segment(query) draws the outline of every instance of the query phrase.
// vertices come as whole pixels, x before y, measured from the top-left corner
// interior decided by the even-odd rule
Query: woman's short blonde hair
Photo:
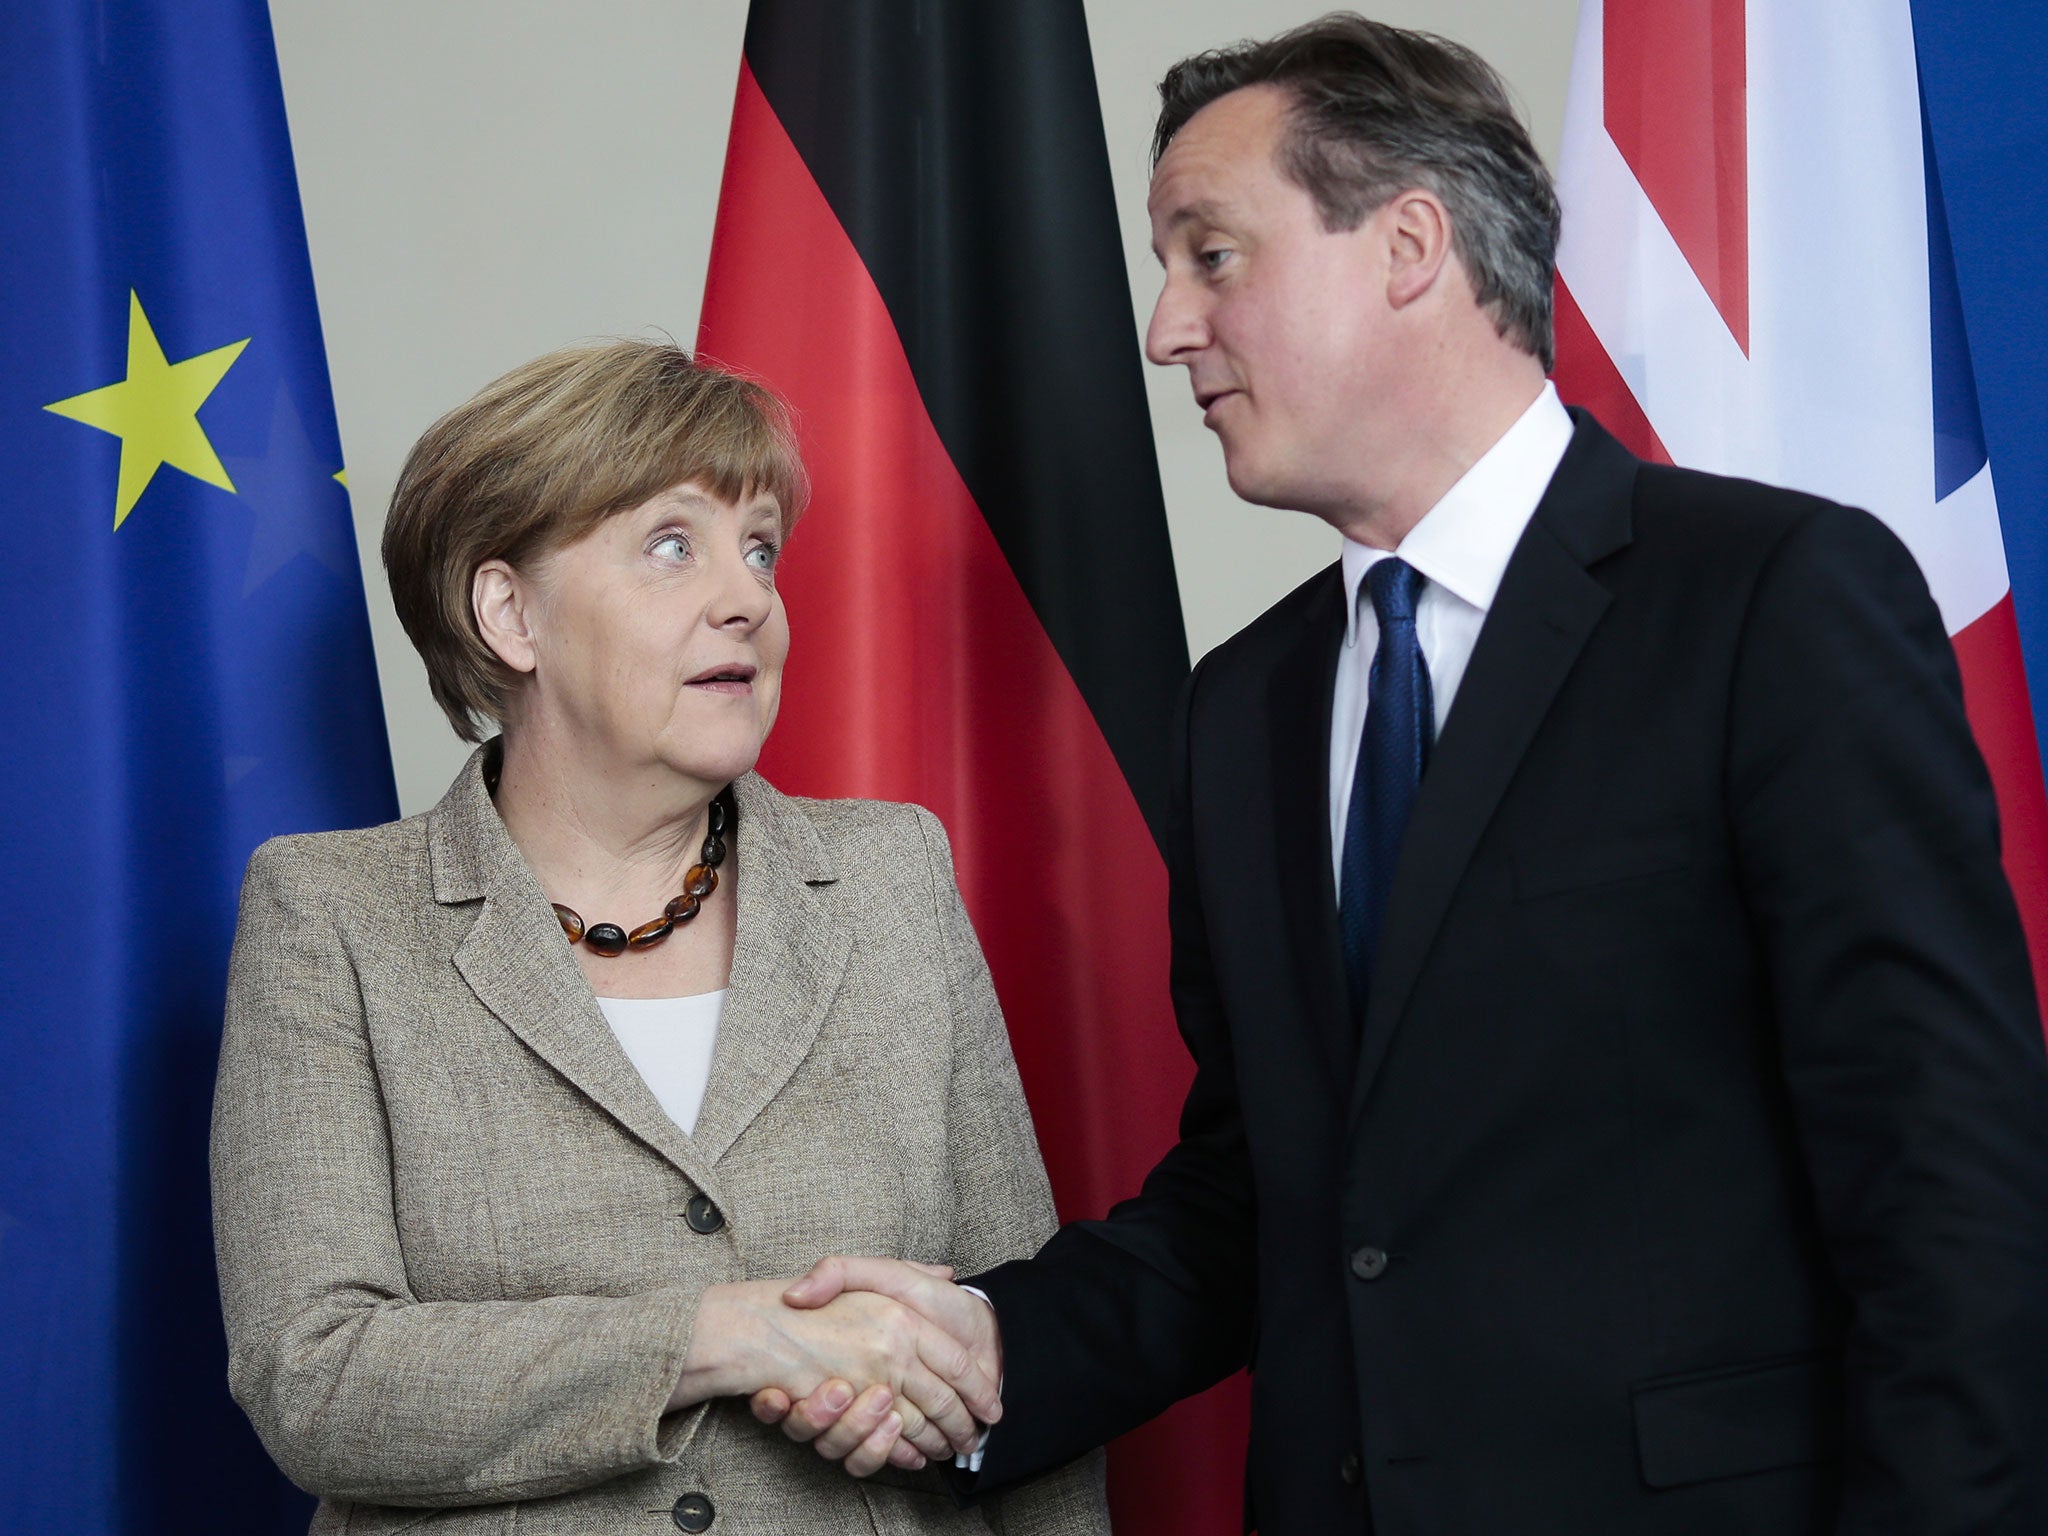
[[[434,423],[414,446],[399,477],[384,530],[382,553],[398,616],[425,663],[433,695],[461,738],[479,741],[490,723],[503,722],[519,678],[485,643],[473,614],[472,587],[477,568],[495,558],[518,568],[578,540],[605,519],[688,480],[730,502],[766,494],[778,504],[785,533],[801,512],[809,491],[789,410],[769,389],[666,344],[624,340],[558,350],[513,370]]]

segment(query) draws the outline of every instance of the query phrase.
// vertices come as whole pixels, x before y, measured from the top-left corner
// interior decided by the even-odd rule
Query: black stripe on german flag
[[[744,46],[756,82],[841,223],[886,304],[936,431],[1101,728],[1156,837],[1161,829],[1166,738],[1173,702],[1189,663],[1139,360],[1085,20],[1079,0],[855,0],[755,0]]]

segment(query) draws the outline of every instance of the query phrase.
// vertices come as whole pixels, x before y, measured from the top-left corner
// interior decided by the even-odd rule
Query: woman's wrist
[[[760,1324],[763,1304],[780,1307],[783,1282],[768,1281],[712,1285],[701,1294],[685,1362],[667,1404],[671,1412],[715,1398],[748,1394],[769,1383],[756,1379],[761,1376]]]

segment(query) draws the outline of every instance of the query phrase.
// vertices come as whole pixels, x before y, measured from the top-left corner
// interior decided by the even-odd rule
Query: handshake
[[[986,1428],[1000,1418],[1001,1343],[994,1312],[985,1301],[953,1284],[951,1268],[878,1257],[830,1257],[789,1285],[774,1281],[715,1286],[704,1292],[684,1368],[667,1404],[671,1411],[717,1396],[749,1396],[755,1416],[863,1478],[887,1463],[910,1470],[977,1450]]]

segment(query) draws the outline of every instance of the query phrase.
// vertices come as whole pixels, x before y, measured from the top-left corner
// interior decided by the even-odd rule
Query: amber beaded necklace
[[[561,903],[550,903],[570,944],[582,941],[592,952],[610,959],[630,949],[649,949],[665,941],[677,926],[693,920],[718,883],[717,871],[726,856],[725,833],[737,823],[737,808],[729,785],[709,804],[707,815],[707,833],[700,851],[700,862],[687,871],[683,892],[668,902],[662,915],[628,932],[619,925],[607,922],[586,926],[581,915]]]

